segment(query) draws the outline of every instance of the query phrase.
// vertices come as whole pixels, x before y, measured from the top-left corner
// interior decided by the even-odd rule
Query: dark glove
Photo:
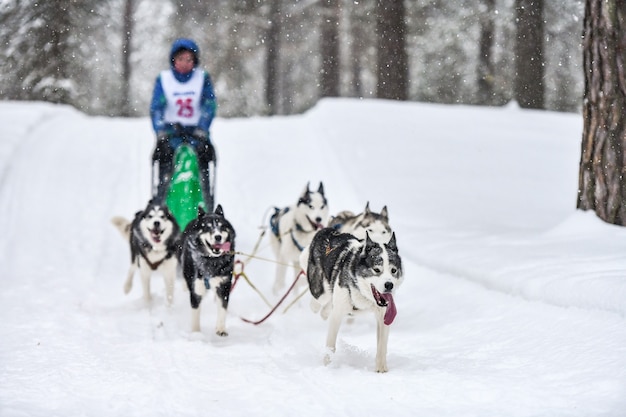
[[[199,128],[195,128],[192,134],[192,136],[195,138],[200,141],[202,141],[206,142],[208,139],[208,133],[205,131]]]

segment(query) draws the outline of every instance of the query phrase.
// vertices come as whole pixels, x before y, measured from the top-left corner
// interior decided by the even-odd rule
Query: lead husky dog
[[[218,302],[217,309],[216,334],[220,336],[227,336],[225,322],[231,287],[234,264],[235,236],[235,230],[229,221],[225,218],[221,205],[217,205],[213,213],[207,213],[199,206],[198,211],[198,217],[189,223],[183,233],[181,246],[180,259],[183,275],[190,293],[190,302],[192,310],[192,331],[200,331],[200,305],[204,295],[210,290],[214,291]]]
[[[367,233],[371,239],[377,242],[384,243],[388,242],[392,234],[392,230],[389,221],[387,206],[384,206],[380,213],[376,213],[370,210],[368,201],[364,210],[361,214],[356,215],[350,211],[343,211],[332,217],[329,223],[329,227],[333,227],[342,233],[349,233],[360,239],[365,239]]]
[[[139,270],[142,282],[144,300],[148,303],[151,299],[150,282],[152,274],[156,271],[163,275],[165,283],[167,302],[171,305],[173,298],[174,283],[176,275],[177,263],[176,254],[180,236],[179,226],[168,208],[151,200],[147,205],[145,209],[137,212],[132,222],[120,216],[116,216],[111,219],[113,224],[130,244],[131,261],[124,287],[124,291],[127,295],[132,288],[134,273]]]
[[[288,265],[294,265],[297,275],[300,271],[299,257],[304,248],[309,245],[315,233],[326,225],[328,217],[328,206],[321,181],[317,191],[311,191],[308,184],[300,196],[296,205],[281,209],[274,207],[275,212],[270,219],[271,232],[270,237],[271,245],[277,260],[276,275],[273,290],[276,295],[284,287],[286,270]]]
[[[311,307],[314,312],[320,311],[322,318],[329,321],[326,343],[326,347],[330,351],[325,358],[326,365],[330,362],[332,353],[336,351],[336,340],[343,317],[359,311],[373,311],[377,321],[376,372],[387,372],[388,368],[386,359],[389,329],[397,313],[393,297],[393,293],[403,280],[401,262],[394,233],[388,243],[378,243],[371,240],[367,234],[363,242],[350,234],[341,233],[329,226],[316,234],[310,246],[303,251],[300,261],[306,272],[310,291],[314,298],[311,303]]]

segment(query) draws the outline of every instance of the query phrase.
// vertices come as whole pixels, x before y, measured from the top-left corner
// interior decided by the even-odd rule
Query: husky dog
[[[393,293],[403,280],[401,261],[396,244],[395,234],[392,235],[388,243],[378,243],[369,238],[367,232],[364,242],[349,234],[341,233],[330,227],[317,232],[310,245],[301,255],[301,263],[306,272],[310,291],[314,298],[311,303],[311,307],[314,312],[320,311],[322,318],[329,321],[326,346],[329,351],[325,358],[327,365],[331,360],[331,355],[335,352],[337,335],[343,318],[353,313],[365,310],[373,311],[377,321],[377,335],[376,372],[387,372],[388,368],[386,360],[389,328],[396,315],[396,308],[393,297]]]
[[[360,239],[365,239],[367,233],[371,239],[377,242],[384,243],[388,242],[391,237],[392,231],[389,221],[387,206],[384,206],[380,213],[371,212],[368,201],[364,211],[357,215],[349,211],[343,211],[332,217],[329,223],[329,227],[333,227],[342,233],[349,233]]]
[[[132,222],[120,216],[116,216],[111,219],[113,224],[130,244],[131,261],[124,287],[124,291],[127,295],[131,289],[135,272],[139,270],[142,281],[144,299],[147,303],[151,300],[150,285],[150,280],[153,272],[158,271],[164,276],[167,300],[170,306],[173,300],[174,281],[176,276],[177,262],[177,251],[180,235],[179,227],[175,219],[167,207],[151,200],[144,210],[137,212]]]
[[[191,331],[200,331],[200,305],[203,297],[209,289],[213,290],[217,299],[217,311],[216,334],[220,336],[227,336],[225,322],[232,280],[232,274],[234,266],[235,231],[230,222],[225,218],[221,205],[217,205],[213,213],[207,213],[199,206],[198,211],[198,217],[189,223],[183,232],[181,244],[180,261],[183,275],[190,293],[190,300],[192,311]]]
[[[308,184],[300,196],[296,205],[281,209],[274,207],[275,211],[270,220],[270,225],[272,232],[270,236],[271,245],[278,262],[273,290],[276,295],[285,286],[285,277],[287,265],[292,264],[296,269],[296,274],[300,273],[299,257],[304,248],[309,245],[317,231],[325,227],[328,217],[328,206],[321,181],[317,191],[311,191]]]

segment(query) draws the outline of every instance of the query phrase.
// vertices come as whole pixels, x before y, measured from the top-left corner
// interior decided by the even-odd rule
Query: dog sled
[[[184,230],[188,223],[195,219],[198,213],[198,207],[202,207],[206,212],[212,212],[214,207],[216,168],[216,154],[212,144],[210,145],[209,172],[210,184],[204,188],[200,168],[199,159],[197,153],[189,143],[189,138],[183,137],[183,142],[176,150],[173,157],[173,171],[165,197],[165,203],[175,218],[181,230]],[[159,178],[159,163],[157,159],[153,160],[152,173],[153,195],[157,194]]]

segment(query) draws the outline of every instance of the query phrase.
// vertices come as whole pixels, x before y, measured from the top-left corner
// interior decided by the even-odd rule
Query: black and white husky
[[[151,200],[147,205],[145,209],[137,212],[132,222],[123,217],[117,216],[110,219],[130,245],[131,261],[124,287],[124,293],[129,293],[132,288],[133,280],[136,271],[139,270],[142,282],[144,300],[148,303],[151,299],[150,284],[151,276],[155,271],[161,273],[164,278],[166,291],[167,302],[171,305],[173,298],[174,284],[176,275],[178,246],[180,235],[179,227],[174,217],[165,205],[160,205]]]
[[[225,324],[234,267],[235,231],[230,222],[225,218],[221,205],[217,205],[213,213],[206,213],[202,208],[198,207],[198,217],[189,223],[183,232],[181,245],[180,260],[183,275],[190,293],[190,300],[192,311],[192,318],[191,325],[192,331],[200,331],[200,305],[205,294],[210,290],[216,294],[217,304],[216,335],[227,336]]]
[[[350,234],[341,233],[329,227],[317,233],[309,247],[304,250],[301,257],[301,263],[306,272],[310,291],[314,298],[310,304],[314,312],[320,311],[322,318],[329,321],[326,346],[329,351],[325,358],[325,363],[329,363],[336,348],[336,340],[341,323],[344,317],[360,311],[373,311],[377,321],[377,335],[376,372],[384,372],[388,370],[386,358],[389,332],[389,327],[397,314],[393,294],[403,279],[401,261],[396,244],[395,234],[392,235],[388,243],[378,243],[371,240],[367,234],[364,240],[360,240]]]
[[[287,265],[294,265],[297,277],[300,271],[299,257],[304,248],[309,245],[316,232],[326,226],[329,213],[327,201],[321,181],[317,191],[311,191],[308,183],[296,204],[282,209],[275,207],[275,211],[270,220],[270,225],[272,232],[270,236],[271,245],[277,261],[276,275],[273,290],[276,295],[284,287]]]
[[[370,210],[368,201],[363,212],[359,214],[355,214],[350,211],[343,211],[332,217],[329,223],[329,227],[333,227],[342,233],[349,233],[360,239],[365,239],[367,233],[371,239],[377,242],[384,243],[388,242],[392,234],[392,229],[389,222],[389,218],[387,206],[384,206],[380,213],[376,213]]]

